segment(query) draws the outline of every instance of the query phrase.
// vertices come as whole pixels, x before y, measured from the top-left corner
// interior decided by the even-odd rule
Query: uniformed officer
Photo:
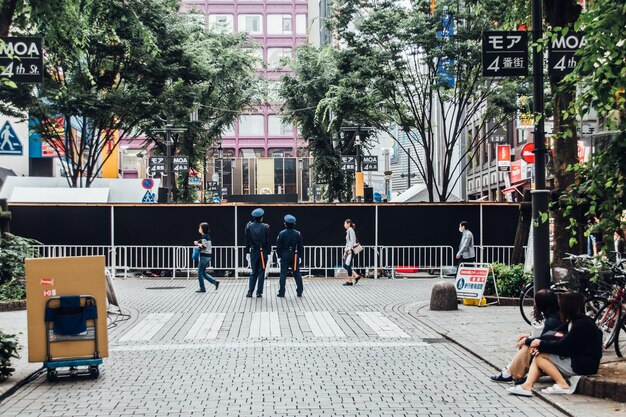
[[[286,278],[290,268],[291,269],[296,283],[296,292],[298,297],[301,297],[303,292],[303,283],[300,268],[300,260],[304,254],[302,233],[294,229],[296,218],[288,213],[284,218],[285,229],[280,232],[277,239],[277,254],[280,259],[280,276],[278,297],[285,297],[285,292]]]
[[[245,228],[246,242],[246,247],[250,257],[251,271],[249,282],[249,288],[246,297],[251,298],[256,286],[256,296],[262,298],[266,266],[271,249],[269,235],[269,225],[262,222],[264,214],[264,210],[260,207],[252,211],[252,216],[254,220],[248,223]]]

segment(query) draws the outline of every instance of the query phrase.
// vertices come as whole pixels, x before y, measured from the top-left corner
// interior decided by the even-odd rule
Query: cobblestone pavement
[[[494,368],[443,338],[436,331],[409,314],[427,301],[434,280],[367,280],[354,287],[343,287],[337,280],[306,280],[304,298],[296,298],[293,283],[289,283],[287,298],[276,298],[277,283],[272,279],[262,299],[244,297],[246,285],[245,281],[224,280],[218,292],[194,293],[197,283],[190,281],[129,280],[116,280],[117,297],[131,314],[131,320],[119,322],[110,330],[111,357],[106,359],[99,379],[48,383],[43,376],[20,390],[0,405],[0,416],[160,415],[259,416],[559,416],[563,414],[539,398],[526,399],[508,395],[502,387],[487,381]]]

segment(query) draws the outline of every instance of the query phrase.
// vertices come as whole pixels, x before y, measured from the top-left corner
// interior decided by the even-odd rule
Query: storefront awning
[[[509,187],[502,190],[502,193],[505,194],[510,193],[516,191],[522,194],[519,190],[519,188],[529,183],[531,181],[528,179],[524,179],[526,180],[523,180],[513,184]]]

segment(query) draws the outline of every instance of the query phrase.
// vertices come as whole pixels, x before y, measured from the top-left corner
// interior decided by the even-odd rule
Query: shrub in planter
[[[499,295],[503,297],[518,297],[521,289],[527,283],[532,281],[532,275],[525,272],[523,264],[519,264],[510,266],[499,263],[492,264],[496,281],[497,282]],[[495,295],[495,291],[492,280],[488,280],[485,290],[485,295]]]
[[[14,279],[0,285],[0,301],[11,301],[24,300],[26,296],[25,287],[25,283],[23,279]]]
[[[35,240],[21,237],[8,233],[4,233],[0,239],[0,301],[13,300],[21,300],[25,298],[24,281],[24,259],[27,257],[33,257],[37,256],[34,246],[41,244]]]
[[[9,377],[15,370],[14,368],[11,368],[11,359],[16,358],[20,358],[18,353],[19,347],[15,335],[9,335],[4,333],[0,330],[0,380],[3,380]]]

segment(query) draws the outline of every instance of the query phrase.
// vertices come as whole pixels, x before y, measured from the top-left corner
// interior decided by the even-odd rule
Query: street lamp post
[[[415,173],[411,173],[411,165],[410,148],[406,150],[407,156],[407,173],[405,174],[401,174],[401,178],[407,178],[407,188],[408,190],[411,186],[411,178],[417,177]]]
[[[532,201],[532,216],[535,229],[533,239],[533,252],[534,286],[535,293],[540,290],[548,288],[550,281],[550,257],[549,224],[541,221],[541,214],[548,212],[550,191],[546,189],[546,150],[544,124],[544,99],[543,66],[543,51],[537,46],[533,46],[533,102],[535,122],[534,132],[535,158],[534,170],[535,176],[535,190],[531,191]],[[543,36],[542,0],[532,0],[532,23],[533,39],[535,43],[539,44]]]
[[[181,133],[186,131],[186,128],[177,128],[173,127],[172,119],[171,114],[168,113],[165,127],[157,129],[152,129],[153,132],[158,133],[165,133],[166,139],[166,176],[167,198],[167,203],[170,203],[172,200],[171,188],[172,188],[171,180],[172,170],[172,149],[173,141],[171,138],[171,133]]]

